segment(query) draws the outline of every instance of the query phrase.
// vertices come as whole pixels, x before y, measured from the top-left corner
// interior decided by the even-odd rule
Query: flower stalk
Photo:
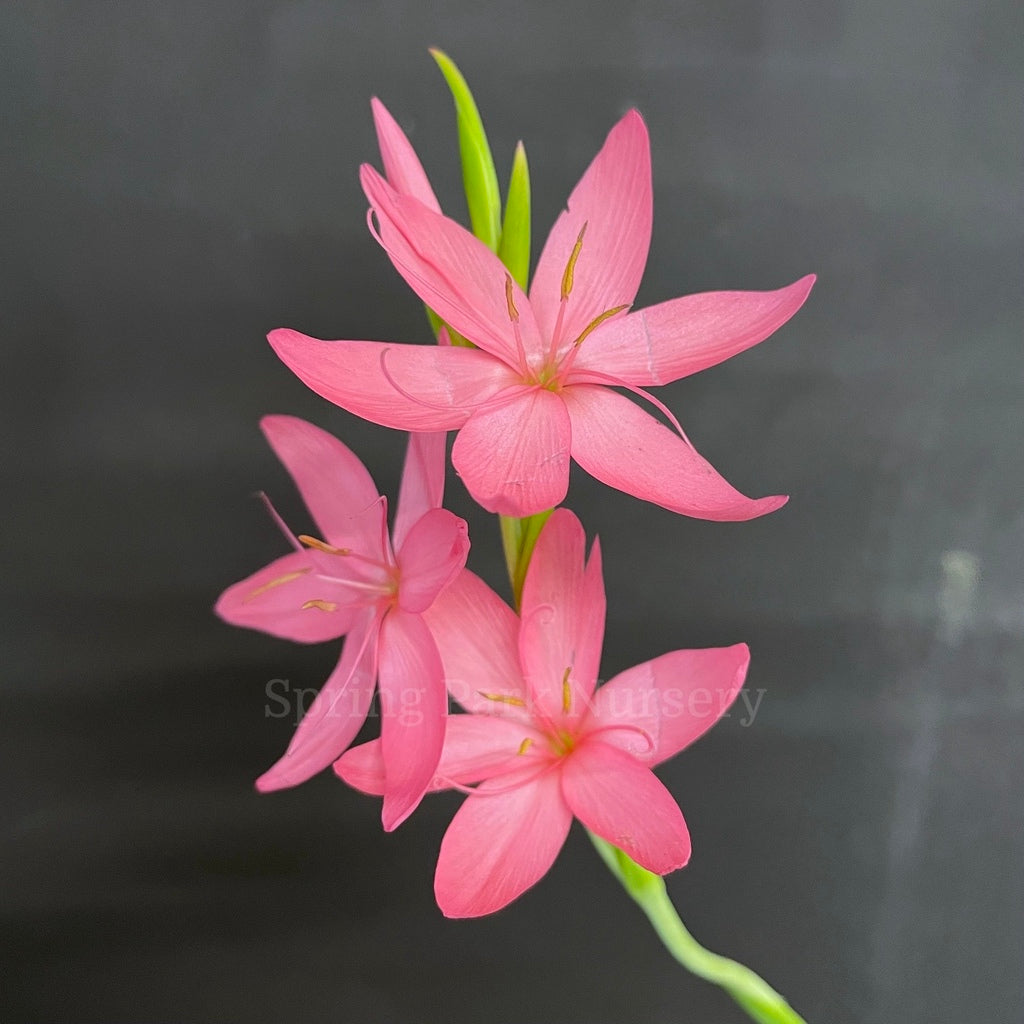
[[[731,959],[709,951],[700,945],[684,925],[669,898],[663,878],[639,866],[623,852],[588,830],[590,838],[604,862],[645,914],[665,946],[676,960],[694,974],[723,988],[758,1024],[807,1024],[780,995],[751,969]]]
[[[500,515],[499,519],[504,553],[514,600],[514,606],[519,612],[523,586],[530,561],[538,536],[553,510],[547,510],[537,514],[523,518]]]

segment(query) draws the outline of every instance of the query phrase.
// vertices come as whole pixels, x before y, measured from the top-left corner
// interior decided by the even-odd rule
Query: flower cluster
[[[320,396],[370,421],[411,433],[392,530],[386,501],[357,457],[342,443],[309,423],[282,415],[263,419],[264,434],[300,490],[317,532],[295,536],[272,510],[293,550],[224,592],[215,610],[229,622],[308,644],[346,636],[341,656],[281,759],[256,781],[261,792],[297,785],[329,766],[354,788],[383,798],[383,828],[396,829],[428,792],[452,788],[468,794],[441,843],[434,890],[441,910],[452,918],[488,914],[508,904],[546,874],[574,820],[659,876],[687,864],[691,841],[679,806],[651,769],[697,739],[725,712],[743,684],[750,655],[745,645],[665,653],[597,686],[606,608],[599,542],[589,552],[580,520],[565,508],[570,459],[609,486],[684,515],[713,520],[746,520],[778,509],[787,498],[743,496],[697,453],[671,412],[647,390],[710,367],[764,340],[800,309],[814,281],[810,276],[773,292],[705,292],[633,311],[651,237],[653,196],[647,128],[636,110],[621,118],[573,191],[545,242],[529,287],[508,212],[499,244],[475,223],[472,232],[443,214],[413,147],[383,104],[372,101],[384,172],[362,167],[371,231],[408,285],[433,313],[439,345],[354,340],[321,341],[287,329],[271,331],[269,341],[284,363]],[[447,431],[456,431],[451,461],[474,500],[510,525],[514,608],[465,566],[470,544],[465,522],[443,508]],[[377,688],[382,712],[380,737],[351,748]],[[699,689],[719,691],[718,706],[699,716],[685,696]],[[388,712],[416,695],[416,717]]]

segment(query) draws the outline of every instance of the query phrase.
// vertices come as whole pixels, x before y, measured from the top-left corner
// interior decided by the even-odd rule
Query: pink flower
[[[629,669],[595,691],[604,629],[605,599],[598,543],[585,565],[585,536],[577,518],[566,509],[554,512],[540,536],[524,585],[521,620],[475,575],[465,570],[425,614],[443,660],[449,691],[469,713],[449,716],[444,747],[431,789],[459,788],[471,794],[453,819],[442,842],[434,885],[438,904],[449,917],[479,916],[501,909],[546,874],[566,838],[573,816],[649,870],[663,874],[685,865],[690,857],[690,838],[678,805],[650,769],[696,740],[723,714],[741,688],[750,656],[746,646],[673,652]],[[383,792],[386,776],[380,741],[348,749],[334,768],[352,786],[375,795]]]
[[[447,700],[440,657],[422,614],[464,566],[469,546],[465,522],[442,508],[445,446],[444,434],[420,434],[411,436],[394,523],[394,546],[388,534],[386,504],[360,460],[338,440],[307,422],[289,416],[267,416],[260,423],[268,441],[293,478],[322,535],[291,537],[295,550],[224,591],[215,610],[226,621],[301,642],[319,642],[348,634],[339,663],[300,723],[285,755],[256,782],[262,792],[298,785],[326,767],[347,748],[364,722],[378,677],[381,691],[383,760],[388,769],[382,816],[385,829],[394,829],[414,810],[435,772],[443,742]]]
[[[632,110],[617,125],[569,198],[544,247],[527,297],[490,250],[459,225],[441,214],[411,145],[379,104],[374,107],[388,181],[367,165],[361,177],[378,226],[378,238],[409,285],[448,324],[475,343],[476,349],[430,347],[365,341],[322,342],[284,328],[268,335],[277,354],[312,390],[349,411],[386,426],[413,431],[458,429],[452,460],[474,498],[489,511],[522,517],[558,505],[567,493],[570,456],[593,476],[616,488],[683,514],[712,520],[746,520],[779,508],[785,497],[747,498],[730,485],[685,440],[611,388],[620,386],[645,398],[672,417],[644,388],[670,382],[716,364],[765,339],[799,309],[814,282],[811,275],[775,292],[706,292],[628,313],[641,279],[651,236],[652,208],[649,142],[640,114]]]

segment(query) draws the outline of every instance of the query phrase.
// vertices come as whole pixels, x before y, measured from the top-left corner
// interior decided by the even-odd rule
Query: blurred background
[[[285,550],[253,492],[265,488],[297,530],[310,522],[256,427],[263,412],[297,413],[341,435],[393,494],[405,440],[316,399],[276,360],[263,336],[278,325],[326,338],[430,340],[421,308],[367,232],[357,166],[377,159],[368,98],[380,95],[416,144],[446,210],[463,220],[451,100],[426,47],[439,44],[459,63],[477,95],[502,177],[523,137],[533,173],[535,254],[570,189],[623,111],[638,105],[652,133],[656,231],[638,306],[701,290],[776,288],[812,270],[820,279],[804,311],[761,347],[659,392],[712,463],[746,494],[790,493],[784,510],[750,524],[695,523],[574,476],[569,502],[604,543],[610,600],[604,676],[675,647],[749,642],[754,721],[736,713],[662,772],[690,821],[695,856],[669,889],[698,938],[760,970],[814,1024],[1024,1020],[1024,833],[1021,818],[1024,663],[1022,270],[1024,266],[1024,8],[1015,0],[791,0],[491,2],[22,2],[2,5],[4,382],[2,386],[4,674],[0,695],[0,1018],[6,1021],[589,1022],[745,1021],[726,997],[675,966],[576,828],[553,871],[518,903],[488,920],[447,922],[434,907],[431,883],[438,842],[461,797],[433,797],[394,835],[380,832],[378,804],[325,775],[296,790],[259,798],[251,783],[284,749],[295,723],[266,692],[318,687],[337,659],[337,643],[307,649],[222,625],[209,610],[220,590]],[[452,474],[449,504],[471,521],[471,568],[503,585],[497,524],[474,509]]]

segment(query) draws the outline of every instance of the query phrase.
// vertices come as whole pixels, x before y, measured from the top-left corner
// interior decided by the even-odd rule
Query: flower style
[[[605,599],[598,543],[585,564],[585,537],[578,519],[568,509],[555,511],[540,535],[524,585],[521,619],[472,573],[464,570],[425,614],[443,660],[449,691],[469,713],[449,716],[444,748],[431,789],[457,788],[471,793],[450,824],[442,843],[434,884],[438,905],[448,917],[478,916],[499,910],[545,875],[566,838],[573,816],[646,868],[662,875],[688,863],[690,838],[679,806],[650,769],[698,739],[724,712],[742,687],[750,655],[745,644],[719,649],[674,651],[625,671],[595,691],[604,629]],[[382,794],[386,779],[383,748],[378,740],[348,750],[334,766],[341,778],[363,792]]]
[[[279,356],[314,392],[372,422],[409,431],[457,429],[452,461],[475,500],[487,510],[521,518],[558,505],[567,493],[570,456],[594,477],[618,489],[685,515],[714,520],[745,520],[773,511],[785,502],[783,495],[750,500],[730,485],[693,448],[667,409],[643,389],[670,382],[714,365],[764,340],[799,310],[814,281],[811,275],[775,292],[703,292],[630,313],[646,260],[653,222],[649,140],[641,116],[633,110],[618,123],[572,193],[542,250],[528,298],[492,251],[455,222],[443,216],[411,145],[379,102],[373,105],[387,181],[368,165],[360,172],[379,240],[407,283],[444,321],[475,344],[475,350],[362,341],[323,342],[283,328],[268,337]],[[675,433],[614,389],[620,387],[651,401],[677,428]]]
[[[215,609],[226,621],[301,642],[318,642],[347,635],[341,658],[301,722],[284,756],[256,781],[262,792],[298,785],[332,763],[351,743],[366,717],[377,678],[380,683],[382,714],[382,757],[387,769],[382,816],[385,829],[394,829],[413,811],[434,775],[442,747],[447,704],[441,659],[423,615],[444,587],[463,569],[469,546],[466,523],[441,507],[444,479],[445,435],[421,434],[411,436],[394,523],[393,546],[387,530],[387,504],[359,459],[337,439],[307,422],[288,416],[266,416],[260,424],[268,441],[293,478],[323,537],[295,536],[277,519],[296,549],[223,592]]]

